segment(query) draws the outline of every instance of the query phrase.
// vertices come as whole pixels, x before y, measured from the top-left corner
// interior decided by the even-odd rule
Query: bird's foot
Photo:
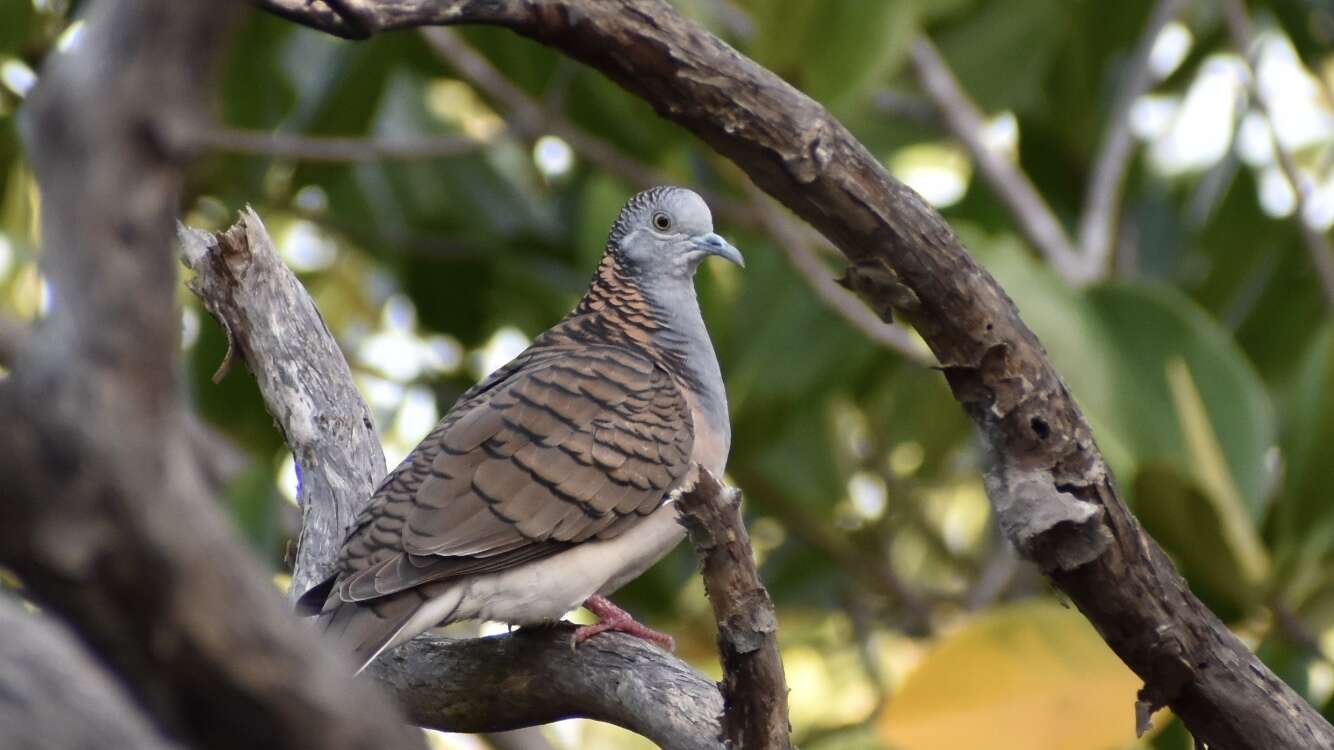
[[[600,621],[596,624],[581,626],[575,631],[573,645],[576,646],[594,635],[607,631],[619,631],[654,643],[669,651],[674,651],[674,639],[670,636],[650,628],[636,621],[629,613],[615,605],[607,598],[595,595],[587,600],[583,606],[591,612],[599,617]]]

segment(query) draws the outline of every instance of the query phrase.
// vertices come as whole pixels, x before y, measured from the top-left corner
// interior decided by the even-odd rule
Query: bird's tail
[[[318,626],[325,634],[338,642],[353,658],[358,673],[381,653],[392,645],[396,645],[396,638],[403,634],[407,638],[417,634],[404,632],[424,603],[415,591],[407,591],[365,602],[330,602],[318,618]]]
[[[335,639],[341,648],[353,656],[358,673],[383,651],[395,643],[396,638],[408,639],[429,626],[419,627],[414,632],[406,632],[413,619],[429,599],[413,589],[365,601],[344,601],[337,590],[337,575],[330,577],[303,594],[296,603],[296,613],[300,616],[317,616],[316,627],[328,637]]]

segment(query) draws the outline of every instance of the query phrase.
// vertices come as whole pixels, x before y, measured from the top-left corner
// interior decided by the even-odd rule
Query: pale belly
[[[474,619],[499,621],[515,625],[532,625],[555,622],[596,594],[608,595],[641,574],[678,545],[685,535],[684,528],[678,523],[675,503],[668,502],[624,534],[610,540],[584,543],[558,555],[504,571],[463,579],[423,605],[387,647],[393,647],[436,625]]]

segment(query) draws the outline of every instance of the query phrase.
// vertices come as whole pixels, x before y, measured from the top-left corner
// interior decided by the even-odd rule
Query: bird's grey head
[[[689,280],[705,257],[714,255],[744,266],[740,251],[714,232],[710,210],[699,195],[685,188],[660,186],[639,193],[632,197],[622,209],[614,225],[609,239],[608,252],[616,256],[629,270],[641,276]]]

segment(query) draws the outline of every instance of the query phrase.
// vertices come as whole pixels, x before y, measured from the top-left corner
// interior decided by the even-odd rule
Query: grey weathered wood
[[[311,298],[294,274],[281,261],[264,226],[252,210],[246,209],[236,225],[220,235],[181,227],[178,234],[183,261],[196,274],[188,284],[227,332],[230,353],[221,368],[230,368],[234,355],[249,363],[268,408],[292,452],[298,473],[303,524],[291,586],[292,599],[329,575],[347,528],[387,470],[369,410],[356,389],[347,363]]]
[[[217,234],[181,228],[182,254],[198,274],[190,286],[226,328],[235,349],[255,375],[267,405],[301,465],[305,524],[293,579],[293,594],[305,591],[298,581],[317,582],[335,559],[347,526],[368,500],[384,469],[381,449],[343,355],[298,279],[283,265],[259,217],[247,210],[231,231]],[[597,718],[638,732],[668,748],[717,748],[722,699],[715,685],[683,662],[626,636],[605,633],[572,650],[570,628],[554,628],[490,638],[459,641],[421,637],[382,657],[367,670],[396,696],[415,724],[447,731],[500,731],[573,717]]]
[[[1001,474],[1017,471],[1047,486],[1024,503],[997,497],[999,508],[1019,509],[1066,498],[1095,507],[1102,533],[1090,535],[1088,523],[1051,525],[1038,542],[1016,540],[1099,630],[1110,647],[1147,683],[1141,697],[1148,705],[1169,705],[1199,739],[1213,747],[1247,749],[1334,747],[1334,727],[1276,676],[1195,597],[1157,544],[1144,532],[1123,503],[1081,411],[1005,292],[969,255],[942,217],[914,192],[890,176],[880,161],[822,106],[681,15],[664,0],[551,0],[541,3],[499,0],[342,0],[313,5],[298,0],[257,0],[258,5],[331,34],[359,38],[390,29],[439,24],[481,23],[504,26],[594,67],[737,164],[759,186],[827,236],[854,264],[847,281],[878,310],[893,310],[914,324],[940,362],[953,393],[1004,465]],[[1083,564],[1067,568],[1069,550],[1097,544]],[[1022,519],[1005,520],[1012,529],[1028,528]]]

